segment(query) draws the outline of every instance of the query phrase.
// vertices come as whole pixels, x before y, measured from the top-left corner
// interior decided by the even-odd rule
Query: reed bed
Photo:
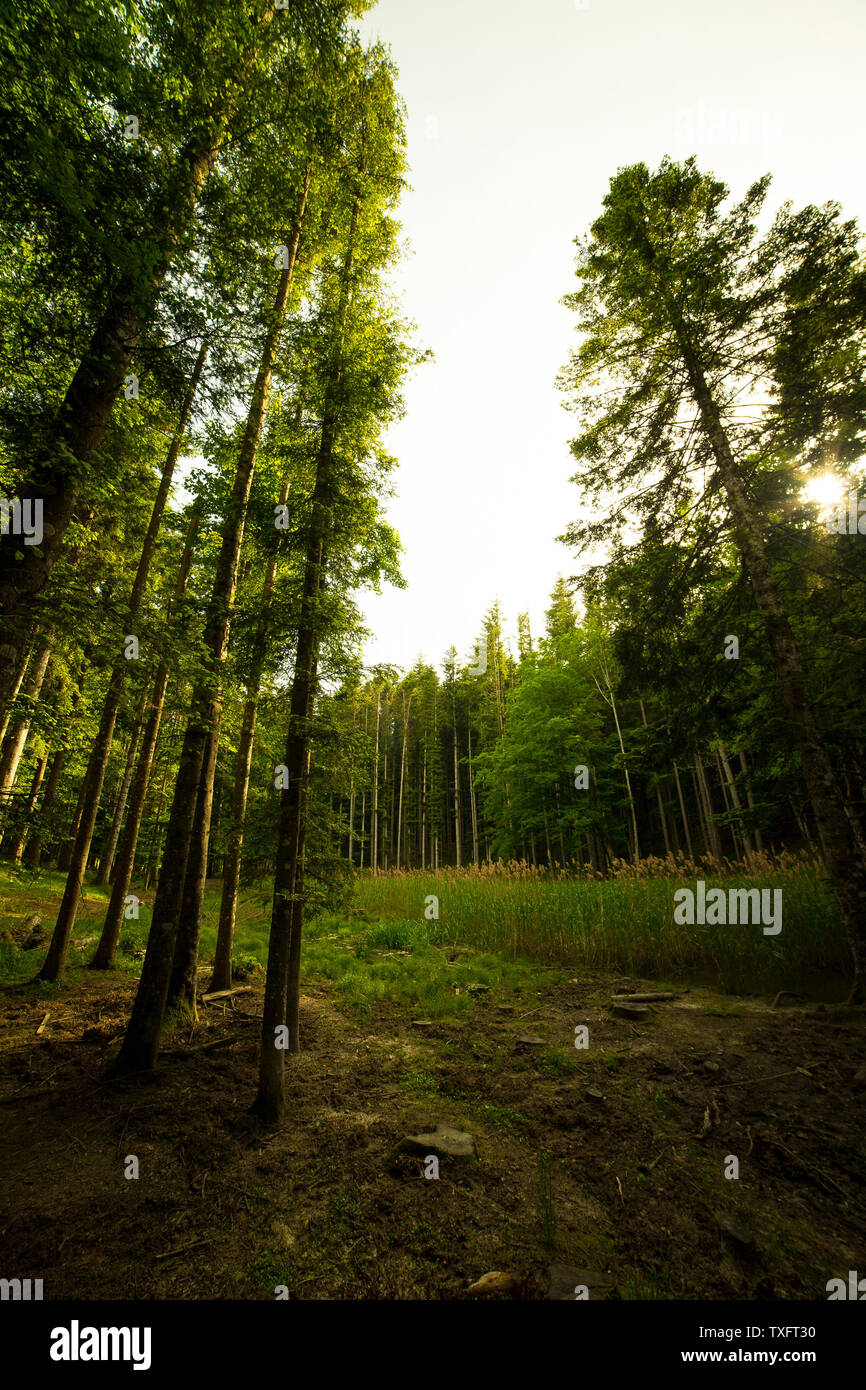
[[[415,870],[359,876],[355,889],[356,906],[370,916],[425,922],[433,940],[461,942],[477,950],[576,968],[617,970],[644,977],[710,983],[732,992],[755,993],[786,988],[829,997],[843,996],[850,960],[836,901],[821,860],[811,853],[754,856],[749,864],[711,860],[691,861],[684,856],[646,859],[635,865],[619,860],[604,879],[581,865],[532,866],[521,862],[441,869],[436,873]],[[708,888],[782,888],[782,931],[776,936],[764,935],[761,924],[681,925],[674,921],[674,891],[695,885],[702,878]],[[426,917],[431,896],[438,900],[438,921]]]

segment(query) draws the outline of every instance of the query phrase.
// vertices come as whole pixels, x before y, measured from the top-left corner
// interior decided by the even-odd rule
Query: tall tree
[[[729,512],[731,533],[746,566],[759,609],[828,866],[838,897],[854,963],[852,998],[861,996],[866,983],[866,870],[846,808],[846,798],[827,751],[783,591],[767,548],[768,520],[756,499],[756,480],[778,443],[766,420],[739,424],[736,412],[760,387],[779,390],[771,375],[778,351],[786,301],[778,285],[799,251],[777,228],[758,245],[754,220],[767,192],[768,178],[758,182],[723,216],[726,186],[698,170],[693,159],[679,165],[666,159],[654,175],[642,164],[623,169],[613,178],[600,215],[580,251],[577,273],[583,286],[565,300],[578,314],[584,339],[561,380],[583,418],[583,431],[571,448],[585,466],[578,479],[591,493],[613,488],[623,499],[615,525],[622,527],[624,513],[670,517],[684,501],[696,466],[710,469],[709,491],[721,494]],[[605,522],[569,531],[568,539],[585,541],[605,533]],[[608,374],[609,390],[597,385],[602,373]]]

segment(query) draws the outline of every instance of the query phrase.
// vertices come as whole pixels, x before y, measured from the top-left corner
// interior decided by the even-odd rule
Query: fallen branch
[[[157,1261],[162,1260],[169,1259],[204,1245],[208,1245],[212,1244],[212,1240],[208,1239],[201,1239],[192,1242],[168,1252],[158,1254],[154,1257]]]
[[[253,992],[251,986],[245,985],[208,994],[203,994],[201,997],[202,1002],[206,1003],[240,994]]]
[[[819,1184],[830,1185],[838,1192],[858,1211],[864,1211],[863,1206],[832,1178],[813,1167],[794,1153],[779,1141],[764,1135],[757,1135],[758,1141],[783,1153],[792,1161],[794,1165],[810,1176]]]
[[[53,1095],[57,1094],[56,1088],[48,1088],[33,1092],[28,1095],[21,1094],[22,1091],[26,1091],[26,1087],[21,1087],[10,1096],[0,1100],[0,1105],[4,1105],[26,1101],[48,1095]],[[45,1080],[50,1080],[61,1069],[57,1068]]]
[[[726,1082],[719,1083],[721,1087],[726,1087],[744,1084],[756,1084],[799,1074],[807,1076],[809,1080],[814,1080],[809,1071],[804,1067],[797,1067],[797,1068],[763,1077],[745,1078],[725,1083]],[[808,1063],[807,1067],[814,1067],[818,1063]]]
[[[188,1056],[233,1045],[241,1041],[237,1036],[218,1039],[195,1047],[185,1047],[166,1049],[164,1056]]]
[[[643,992],[630,994],[612,994],[612,1002],[623,1003],[639,1003],[674,1000],[680,997],[679,993],[669,992]]]

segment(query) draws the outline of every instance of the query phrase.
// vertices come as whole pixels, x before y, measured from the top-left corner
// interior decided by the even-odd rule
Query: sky
[[[866,0],[576,0],[381,0],[358,25],[365,38],[386,42],[400,71],[399,87],[406,104],[410,183],[400,213],[411,251],[393,277],[406,312],[417,324],[417,341],[436,355],[406,384],[406,415],[386,436],[399,465],[388,513],[404,545],[402,566],[409,588],[365,596],[362,607],[371,636],[364,659],[409,668],[420,655],[438,666],[452,643],[469,660],[486,610],[498,598],[511,634],[519,611],[529,611],[533,635],[540,633],[556,576],[574,574],[578,564],[557,537],[581,511],[568,442],[579,430],[553,383],[576,340],[572,313],[559,302],[575,285],[573,239],[587,233],[618,167],[697,155],[699,166],[723,179],[737,198],[765,171],[774,175],[766,207],[837,201],[866,228],[863,149]]]

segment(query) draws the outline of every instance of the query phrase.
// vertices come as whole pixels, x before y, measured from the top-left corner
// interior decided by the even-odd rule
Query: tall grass
[[[821,861],[811,855],[753,858],[750,865],[669,857],[614,863],[610,876],[602,879],[582,865],[554,865],[551,870],[519,863],[427,872],[416,870],[357,876],[353,912],[313,916],[305,927],[304,972],[333,977],[340,989],[372,999],[408,994],[433,1016],[442,1010],[440,946],[461,943],[486,957],[491,984],[496,981],[495,961],[580,970],[614,970],[653,979],[710,984],[733,993],[759,993],[788,989],[815,997],[842,998],[847,994],[850,960],[835,898]],[[760,925],[679,925],[674,922],[674,891],[693,886],[699,877],[710,887],[782,888],[782,929],[777,937],[765,936]],[[48,872],[30,875],[4,867],[0,871],[0,977],[8,982],[29,977],[37,970],[46,948],[24,953],[3,939],[4,929],[18,927],[29,912],[40,912],[50,933],[64,876]],[[267,963],[272,887],[265,883],[240,894],[235,939],[235,959]],[[89,883],[73,937],[98,935],[108,896],[104,891]],[[132,948],[144,949],[151,913],[143,900],[139,922],[125,922],[118,967],[138,970]],[[209,962],[215,946],[221,884],[209,881],[204,905],[200,958]],[[432,894],[438,899],[439,920],[425,917],[425,903]],[[70,950],[70,967],[84,964],[93,952]],[[481,978],[477,956],[466,980]]]
[[[462,942],[478,950],[577,968],[617,970],[642,976],[710,983],[732,992],[761,992],[785,988],[817,993],[842,994],[850,960],[837,905],[822,864],[812,856],[784,855],[753,860],[750,866],[673,858],[646,860],[635,866],[618,863],[608,879],[577,874],[557,865],[551,872],[523,864],[431,872],[413,871],[358,877],[355,903],[372,916],[388,916],[425,922],[425,901],[432,894],[438,899],[439,922],[429,922],[438,939]],[[761,925],[678,925],[674,920],[674,891],[694,885],[699,877],[711,888],[782,888],[782,931],[776,936],[764,936]]]

